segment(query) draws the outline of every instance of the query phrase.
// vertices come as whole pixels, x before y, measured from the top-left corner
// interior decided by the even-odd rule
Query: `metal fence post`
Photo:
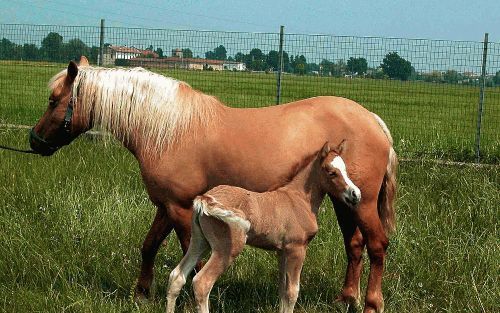
[[[105,24],[104,19],[101,19],[100,28],[100,39],[99,52],[98,65],[101,66],[103,65],[104,47],[104,26],[105,28],[104,22]]]
[[[277,89],[276,104],[280,104],[281,92],[281,80],[283,68],[283,52],[284,32],[284,28],[283,24],[280,28],[279,49],[278,59],[277,80]]]
[[[483,110],[484,97],[484,93],[486,77],[486,62],[487,58],[488,40],[488,33],[485,33],[484,40],[482,63],[482,70],[480,82],[480,91],[478,108],[477,119],[476,139],[475,141],[476,163],[480,163],[480,149],[481,129]]]

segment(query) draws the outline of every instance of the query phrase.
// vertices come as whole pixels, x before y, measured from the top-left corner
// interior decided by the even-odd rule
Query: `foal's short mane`
[[[125,143],[139,144],[147,155],[155,156],[178,140],[188,132],[192,133],[201,127],[207,126],[217,115],[217,109],[221,104],[216,98],[202,93],[191,88],[188,84],[139,68],[126,69],[120,68],[111,69],[87,66],[80,68],[74,83],[74,90],[78,90],[78,102],[75,107],[95,125],[103,128]],[[53,77],[49,83],[49,88],[54,89],[66,75],[66,69]]]
[[[273,191],[282,187],[288,184],[303,170],[309,165],[316,160],[319,155],[319,151],[318,153],[317,151],[312,154],[306,156],[301,160],[292,166],[292,167],[286,176],[285,180],[273,186],[269,190],[269,191]]]

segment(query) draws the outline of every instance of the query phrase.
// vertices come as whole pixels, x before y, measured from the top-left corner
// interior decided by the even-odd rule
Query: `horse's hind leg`
[[[384,306],[382,291],[382,278],[385,258],[388,245],[388,239],[377,212],[377,199],[365,202],[362,201],[359,207],[355,210],[357,222],[365,240],[370,261],[370,271],[365,300],[365,304],[364,313],[378,312],[377,313],[383,312]]]
[[[175,303],[181,289],[184,285],[186,281],[186,278],[193,269],[204,253],[209,247],[209,245],[205,238],[197,221],[198,220],[193,220],[192,227],[192,235],[188,250],[179,264],[171,273],[169,277],[167,296],[167,313],[173,313],[175,309]]]
[[[202,313],[209,313],[209,294],[216,281],[225,271],[233,261],[236,256],[241,252],[245,244],[245,234],[243,230],[237,227],[231,227],[223,222],[212,217],[202,216],[204,217],[199,219],[204,234],[212,249],[212,253],[209,259],[202,269],[197,273],[193,279],[193,287],[197,305],[197,312]]]
[[[360,302],[360,278],[363,264],[362,259],[362,255],[364,247],[364,242],[363,237],[355,221],[354,211],[340,201],[336,201],[333,197],[329,197],[333,202],[339,225],[344,238],[344,244],[347,256],[347,265],[344,283],[341,294],[338,296],[337,301],[341,301],[350,305],[359,306]]]
[[[139,276],[135,292],[135,296],[137,300],[143,300],[148,298],[150,293],[150,289],[153,279],[153,270],[155,257],[162,242],[171,231],[173,229],[173,225],[167,214],[167,208],[162,205],[157,205],[157,210],[156,215],[149,231],[143,243],[141,251],[142,259],[140,276]]]

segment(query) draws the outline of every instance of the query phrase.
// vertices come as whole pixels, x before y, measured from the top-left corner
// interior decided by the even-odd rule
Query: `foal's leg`
[[[246,238],[244,231],[238,227],[230,226],[212,217],[204,216],[199,220],[204,234],[212,249],[212,253],[209,259],[202,269],[197,273],[193,279],[193,285],[197,306],[197,312],[202,313],[209,313],[209,295],[212,288],[216,281],[225,271],[233,261],[236,256],[240,254],[244,247]]]
[[[341,201],[337,201],[332,197],[330,197],[333,203],[340,228],[344,238],[344,244],[347,256],[347,265],[344,283],[341,294],[337,297],[337,301],[341,301],[350,305],[359,306],[360,302],[360,278],[363,264],[362,259],[362,255],[364,248],[364,242],[363,237],[355,221],[354,212]]]
[[[384,304],[381,286],[386,252],[388,245],[388,239],[378,215],[377,206],[377,198],[370,201],[361,202],[360,206],[355,210],[357,222],[365,240],[370,261],[370,271],[365,301],[364,313],[373,312],[383,312]]]
[[[167,295],[167,313],[173,313],[175,309],[175,303],[181,289],[184,285],[186,281],[186,278],[193,269],[204,253],[210,247],[202,232],[197,220],[194,220],[192,224],[192,232],[191,241],[187,252],[179,264],[171,273],[169,279]]]
[[[306,253],[306,246],[298,245],[300,246],[286,247],[280,254],[280,313],[292,313],[299,294],[300,282],[300,276]]]
[[[141,251],[142,259],[141,270],[135,291],[135,296],[137,300],[143,300],[150,296],[150,289],[153,279],[153,270],[155,257],[162,242],[171,231],[173,227],[172,221],[168,217],[167,208],[161,204],[157,204],[157,210],[156,215],[149,231],[143,243]]]

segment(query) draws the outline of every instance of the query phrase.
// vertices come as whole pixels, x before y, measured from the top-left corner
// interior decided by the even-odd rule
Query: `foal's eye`
[[[335,172],[328,172],[329,177],[336,177],[337,175],[337,173]]]
[[[49,104],[51,107],[55,107],[57,104],[57,102],[55,100],[51,99],[49,99]]]

